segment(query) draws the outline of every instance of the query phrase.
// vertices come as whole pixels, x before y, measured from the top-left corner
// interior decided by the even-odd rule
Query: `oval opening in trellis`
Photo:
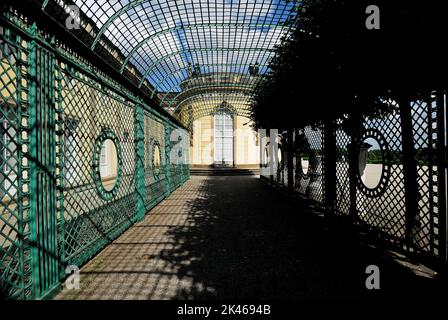
[[[156,143],[155,142],[153,149],[153,169],[154,175],[156,178],[159,177],[160,172],[161,156],[160,146]]]
[[[280,148],[278,148],[277,157],[278,161],[278,165],[281,166],[282,164],[282,159],[283,161],[282,154],[282,149]]]
[[[268,167],[269,163],[269,153],[268,146],[266,146],[264,152],[264,156],[263,163],[264,167]]]
[[[359,174],[364,185],[369,189],[374,189],[380,184],[383,174],[384,167],[383,164],[383,151],[379,142],[374,138],[370,137],[363,140],[359,152],[359,157],[358,166]]]
[[[105,190],[109,192],[113,190],[115,186],[117,180],[118,172],[118,162],[117,149],[113,140],[111,139],[107,139],[102,142],[101,148],[100,161],[100,174],[101,182]]]
[[[303,152],[301,156],[301,165],[302,171],[304,175],[307,175],[309,171],[309,154],[307,152]]]

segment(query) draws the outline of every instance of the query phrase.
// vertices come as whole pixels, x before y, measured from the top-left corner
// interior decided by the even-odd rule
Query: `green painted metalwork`
[[[149,210],[156,205],[159,201],[167,196],[166,190],[167,190],[166,180],[167,178],[165,152],[166,142],[165,133],[165,120],[150,113],[145,111],[144,120],[144,127],[145,131],[144,138],[144,175],[145,197],[145,206],[146,210]],[[155,144],[158,144],[160,148],[160,155],[161,159],[158,175],[155,174],[154,159]]]
[[[209,93],[217,92],[221,92],[232,91],[229,93],[238,93],[248,91],[248,95],[251,95],[252,91],[254,87],[250,85],[231,84],[223,85],[212,85],[198,86],[190,89],[184,90],[172,98],[170,103],[168,104],[168,108],[172,108],[176,103],[175,112],[184,102],[184,100],[178,100],[180,96],[185,96],[189,99],[195,96],[193,95],[189,95],[189,92],[196,91],[201,91],[202,95],[205,90],[209,89]],[[168,96],[166,93],[160,101],[161,105],[164,105],[165,100]]]
[[[446,90],[424,90],[417,100],[403,99],[398,101],[388,100],[388,112],[383,111],[374,116],[370,113],[356,115],[352,120],[350,115],[341,118],[287,131],[273,132],[267,139],[260,137],[261,175],[263,180],[285,188],[304,197],[317,208],[332,216],[340,216],[350,220],[370,236],[382,241],[414,258],[420,258],[442,268],[446,266],[445,245],[440,242],[446,237],[445,209],[446,163],[443,159],[446,148]],[[347,130],[346,125],[354,119],[360,123],[359,130]],[[282,165],[283,160],[293,158],[289,165]],[[380,169],[381,174],[375,178],[375,169]],[[365,151],[367,156],[364,161],[360,157]],[[279,153],[275,152],[278,143]],[[285,148],[289,141],[290,148]]]
[[[171,127],[169,120],[166,120],[165,125],[165,164],[166,170],[165,168],[166,176],[166,189],[165,196],[169,196],[171,193],[171,167],[170,163],[171,161],[170,157],[171,147],[171,134],[170,125]]]
[[[220,47],[222,48],[203,48],[187,49],[181,50],[174,52],[172,52],[159,58],[152,62],[152,63],[143,74],[143,76],[139,83],[139,89],[142,86],[146,78],[156,67],[160,63],[171,57],[188,53],[201,52],[275,52],[275,49],[261,48],[226,48]]]
[[[257,2],[245,0],[235,2],[227,1],[219,4],[189,0],[172,3],[167,0],[150,1],[146,0],[114,1],[106,2],[99,5],[87,0],[72,0],[80,8],[85,23],[86,33],[92,35],[78,39],[88,46],[97,54],[105,58],[111,53],[117,58],[114,64],[123,75],[131,77],[133,81],[138,80],[139,87],[149,91],[152,97],[160,94],[178,92],[184,78],[178,68],[185,68],[188,64],[202,69],[204,73],[234,73],[247,74],[249,68],[258,65],[263,67],[259,74],[267,72],[270,59],[274,56],[275,47],[290,30],[295,13],[292,2],[288,0],[269,0]],[[59,6],[55,0],[48,1],[46,13]],[[100,51],[97,45],[100,41],[104,47]],[[208,68],[213,64],[217,68]]]
[[[225,2],[221,5],[204,2],[197,2],[190,0],[172,3],[166,0],[149,1],[133,0],[126,2],[112,2],[97,6],[86,0],[74,0],[75,3],[100,30],[88,41],[82,40],[94,51],[97,47],[99,42],[104,40],[105,50],[120,51],[123,55],[123,60],[118,68],[123,74],[132,61],[129,72],[140,78],[140,83],[147,81],[152,87],[168,74],[173,72],[173,67],[190,63],[202,66],[218,57],[206,51],[198,55],[182,55],[173,63],[167,60],[159,61],[156,70],[147,71],[160,56],[166,57],[170,52],[185,50],[190,53],[199,52],[198,48],[216,49],[220,47],[219,42],[229,43],[231,48],[266,48],[270,54],[256,54],[234,55],[227,47],[220,52],[218,61],[226,61],[230,63],[239,63],[251,66],[257,62],[267,64],[272,55],[273,50],[283,35],[289,32],[291,25],[290,21],[295,14],[292,3],[286,0],[275,1],[271,0],[256,2],[245,0],[234,2]],[[177,78],[171,81],[178,84],[183,79]],[[156,89],[166,91],[165,87]]]
[[[198,28],[243,28],[247,29],[268,28],[284,28],[284,24],[253,24],[249,23],[204,23],[178,26],[160,31],[153,34],[147,38],[144,39],[135,46],[127,56],[120,69],[120,73],[122,73],[126,67],[129,61],[137,50],[141,48],[141,47],[155,38],[159,37],[162,35],[172,33],[177,31],[186,30],[190,30]]]
[[[65,179],[63,177],[65,158],[64,152],[56,152],[57,166],[57,200],[58,210],[57,214],[58,224],[58,231],[60,239],[65,239],[65,221],[64,216],[65,212],[64,201]],[[60,151],[64,149],[63,130],[63,112],[62,105],[63,101],[62,92],[62,71],[61,64],[57,64],[56,67],[55,101],[56,127],[56,150]],[[58,246],[58,251],[61,261],[65,261],[66,257],[65,250],[65,246],[60,242]],[[66,276],[64,268],[60,268],[59,273],[59,279],[62,279]]]
[[[248,65],[245,63],[204,63],[206,64],[202,64],[202,66],[207,66],[232,67],[244,67]],[[175,75],[181,73],[181,71],[185,70],[189,67],[187,66],[185,67],[179,68],[167,74],[162,80],[155,84],[155,88],[159,88],[166,80]],[[173,84],[168,88],[167,93],[171,93],[175,88],[178,84]],[[152,93],[151,98],[153,98],[157,92],[156,90]],[[268,67],[268,65],[264,64],[263,64],[259,66],[262,67]]]
[[[205,116],[209,116],[213,115],[222,103],[222,101],[226,101],[231,107],[230,108],[233,114],[248,118],[250,115],[250,104],[248,98],[245,101],[243,100],[232,102],[232,97],[228,94],[223,94],[216,97],[210,97],[210,99],[198,99],[197,103],[193,103],[186,105],[181,108],[175,113],[178,117],[181,122],[185,126],[191,130],[194,121],[201,118]]]
[[[59,275],[57,256],[56,199],[56,158],[54,94],[54,56],[45,49],[39,46],[32,40],[30,44],[30,101],[35,102],[30,109],[30,143],[29,156],[31,177],[30,191],[31,197],[30,238],[34,284],[34,297],[42,298],[52,291],[58,285]],[[36,32],[36,25],[32,25],[32,32]]]
[[[136,196],[137,218],[139,221],[143,220],[144,216],[146,212],[145,205],[145,159],[145,133],[144,110],[140,105],[136,105],[135,112],[135,150],[136,158],[135,162],[136,170],[135,168],[136,190]]]
[[[144,40],[137,45],[128,56],[123,64],[121,71],[123,71],[133,53],[152,38],[165,34],[181,30],[187,30],[196,28],[211,27],[225,27],[229,28],[232,27],[239,28],[237,27],[249,28],[247,27],[256,28],[271,28],[284,27],[284,25],[280,23],[276,24],[264,23],[257,23],[253,24],[247,23],[204,23],[198,24],[177,26],[173,28],[166,29],[156,33],[156,34],[150,36],[150,38]],[[145,2],[148,2],[148,0],[134,0],[122,7],[118,10],[111,16],[108,19],[102,26],[100,30],[97,34],[90,49],[94,50],[103,35],[106,31],[113,23],[117,18],[129,10],[138,6]]]
[[[0,298],[27,299],[32,295],[31,280],[32,275],[30,246],[29,242],[30,232],[29,214],[30,210],[30,181],[28,156],[26,152],[29,148],[29,113],[30,109],[29,100],[30,77],[29,70],[31,55],[30,43],[24,40],[19,34],[7,28],[0,21],[0,130],[1,134],[0,149],[1,154],[0,169],[2,173],[0,177]]]
[[[185,174],[185,181],[187,181],[189,179],[190,175],[190,142],[190,135],[186,135],[186,139],[184,139],[184,143],[185,143],[184,149],[186,150],[184,157],[185,157],[185,169],[186,167]]]
[[[191,95],[190,95],[185,99],[181,101],[177,105],[175,110],[179,110],[183,105],[183,104],[188,102],[198,97],[206,96],[207,95],[211,96],[216,95],[225,95],[229,97],[233,96],[238,97],[250,98],[251,96],[250,94],[246,94],[243,92],[234,92],[226,93],[224,92],[222,93],[218,91],[212,91],[210,92],[201,92]]]
[[[170,143],[170,186],[172,190],[176,189],[183,183],[182,172],[182,163],[179,163],[181,159],[183,150],[182,145],[182,135],[178,128],[170,123],[169,129]]]
[[[107,29],[113,22],[115,19],[125,12],[143,3],[149,1],[147,0],[135,0],[130,2],[121,8],[117,11],[110,17],[108,19],[103,25],[97,35],[91,47],[92,50],[94,50],[101,37]]]
[[[98,193],[102,199],[107,201],[113,199],[117,196],[120,186],[122,178],[123,157],[122,152],[121,144],[119,139],[113,130],[109,129],[106,129],[101,132],[96,140],[94,145],[93,158],[93,179],[95,183]],[[101,165],[101,153],[103,145],[107,140],[111,140],[116,148],[117,158],[117,174],[115,182],[111,190],[106,190],[106,189],[102,180],[100,169]]]
[[[179,151],[178,150],[178,155],[180,163],[180,165],[178,161],[178,165],[180,168],[180,175],[179,173],[180,179],[180,183],[183,183],[184,179],[184,152],[183,137],[179,135],[179,139],[177,139],[181,141],[177,142],[181,144],[181,147]]]
[[[37,233],[38,233],[35,215],[37,211],[37,162],[30,159],[37,159],[37,127],[36,110],[31,105],[30,109],[29,124],[31,129],[29,138],[30,172],[30,234],[29,238],[31,243],[31,263],[32,277],[34,280],[33,286],[34,291],[31,295],[36,296],[35,290],[39,287],[40,283],[38,256],[39,254],[37,246]],[[29,70],[30,80],[37,78],[37,65],[36,42],[34,39],[30,41],[30,56],[29,61],[30,65]],[[29,94],[29,100],[35,102],[37,97],[36,79],[35,81],[30,83]],[[35,36],[37,27],[34,23],[31,29],[31,33]]]
[[[52,37],[42,32],[36,24],[28,25],[25,18],[1,12],[0,17],[0,69],[1,162],[0,197],[0,296],[12,299],[40,299],[48,297],[57,290],[66,276],[66,267],[72,265],[80,267],[98,252],[135,222],[142,219],[147,212],[179,185],[170,185],[170,180],[185,181],[185,174],[177,178],[170,170],[169,128],[175,128],[186,135],[185,129],[177,127],[170,119],[162,116],[124,88]],[[108,138],[114,141],[118,156],[118,181],[110,191],[102,190],[108,181],[99,176],[99,166],[108,165],[100,156],[101,142]],[[149,146],[154,140],[158,143],[164,157],[158,181],[154,179]]]
[[[158,159],[160,162],[160,143],[156,141],[154,141],[152,145],[151,152],[152,150],[152,160],[151,162],[153,170],[153,175],[156,180],[160,180],[160,168],[157,168],[156,154],[156,148],[159,152],[159,159]],[[157,169],[157,172],[156,170]]]
[[[223,93],[215,92],[206,92],[208,93],[200,92],[202,93],[198,93],[191,95],[190,95],[185,99],[177,103],[176,109],[173,111],[176,112],[184,107],[182,106],[192,100],[198,99],[199,96],[200,101],[204,101],[207,104],[213,104],[213,100],[211,99],[206,99],[200,98],[203,96],[209,96],[209,97],[213,95],[220,96],[226,96],[226,100],[230,100],[232,96],[235,97],[241,97],[238,100],[246,102],[241,104],[245,104],[249,109],[249,103],[248,103],[251,96],[249,94],[245,94],[242,92]]]
[[[44,1],[41,8],[43,9],[41,10],[45,10],[45,9],[48,4],[50,0],[44,0]]]
[[[197,86],[187,89],[185,89],[180,92],[171,92],[170,90],[164,94],[162,99],[160,100],[160,104],[163,105],[168,97],[171,101],[167,107],[172,108],[175,103],[178,102],[178,98],[183,95],[188,96],[189,92],[197,90],[210,89],[211,92],[216,91],[216,89],[221,89],[218,91],[225,91],[230,88],[236,91],[249,91],[251,95],[253,90],[257,83],[258,78],[253,80],[253,84],[245,84],[227,83],[223,83],[212,85],[205,85]],[[170,94],[177,94],[172,99],[170,96]],[[173,87],[169,89],[174,89]]]

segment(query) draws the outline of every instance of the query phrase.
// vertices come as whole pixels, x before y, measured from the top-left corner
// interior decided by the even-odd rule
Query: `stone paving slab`
[[[81,269],[81,289],[75,290],[63,289],[54,299],[240,299],[244,298],[257,299],[350,298],[369,297],[373,294],[393,297],[399,295],[420,295],[435,292],[436,284],[433,273],[416,274],[413,270],[395,262],[385,253],[362,244],[355,230],[346,227],[329,225],[327,221],[311,213],[308,207],[298,204],[260,182],[256,177],[245,176],[241,177],[194,177],[151,211],[142,222],[136,224],[103,250]],[[373,293],[365,289],[365,267],[370,264],[377,264],[383,272],[381,276],[382,288],[379,292]]]

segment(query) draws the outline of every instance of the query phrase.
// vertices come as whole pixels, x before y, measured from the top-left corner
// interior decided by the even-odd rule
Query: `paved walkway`
[[[402,297],[406,295],[421,296],[424,291],[426,297],[434,288],[433,274],[420,266],[404,267],[408,262],[401,257],[400,264],[391,259],[390,255],[361,244],[355,231],[343,226],[329,225],[325,219],[306,211],[312,210],[291,201],[283,195],[260,182],[256,177],[191,177],[193,178],[150,212],[143,221],[135,225],[107,247],[81,269],[81,290],[63,290],[55,299],[237,299],[242,298],[265,299],[346,298],[381,296]],[[381,290],[374,292],[365,290],[366,265],[377,264],[381,271]]]

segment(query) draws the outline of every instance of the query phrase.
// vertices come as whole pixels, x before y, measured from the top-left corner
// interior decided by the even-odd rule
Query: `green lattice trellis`
[[[161,149],[162,163],[170,163],[169,127],[188,135],[184,129],[177,126],[173,119],[161,115],[130,92],[74,53],[71,49],[14,14],[3,12],[0,18],[0,110],[2,139],[0,143],[2,176],[0,183],[0,291],[2,297],[16,299],[45,298],[59,288],[67,265],[82,265],[136,221],[141,219],[150,209],[184,182],[187,176],[177,177],[178,171],[171,173],[169,165],[161,165],[157,187],[146,178],[153,175],[153,167],[144,160],[152,153],[146,149],[146,142],[156,136]],[[111,191],[104,190],[99,171],[99,152],[102,142],[107,139],[113,140],[118,154],[118,179]],[[170,179],[182,182],[171,185]]]
[[[120,187],[122,175],[122,151],[120,142],[117,136],[112,130],[107,129],[102,131],[100,135],[96,141],[93,154],[93,178],[95,182],[96,187],[99,194],[104,200],[111,200],[117,196],[118,191]],[[113,142],[116,149],[117,157],[117,174],[115,183],[111,190],[106,190],[106,189],[102,181],[100,170],[100,166],[101,150],[103,145],[107,140],[111,140]]]
[[[446,197],[440,190],[444,190],[446,164],[444,160],[446,149],[444,126],[446,119],[445,103],[446,95],[445,91],[428,92],[420,101],[401,101],[401,106],[394,101],[389,101],[389,112],[380,116],[363,115],[359,118],[360,127],[357,131],[344,125],[350,115],[342,119],[337,119],[332,123],[320,124],[292,130],[295,138],[291,166],[286,163],[286,172],[280,171],[276,172],[262,171],[263,179],[293,188],[329,214],[341,215],[351,217],[358,226],[393,245],[398,249],[416,254],[438,264],[445,259],[445,230],[440,223],[446,223],[441,203],[445,203]],[[366,163],[375,166],[370,170],[378,170],[378,166],[382,166],[376,187],[366,186],[361,176],[360,168],[364,166],[359,159],[362,144],[373,139],[378,145],[372,149],[381,155],[381,163]],[[303,175],[300,163],[302,152],[309,154],[309,173]],[[260,152],[268,151],[272,152],[271,141],[260,143]],[[291,186],[286,178],[289,169],[294,172],[290,176],[295,177]],[[289,157],[283,145],[283,158]],[[363,176],[367,179],[366,169],[363,168]],[[334,176],[331,176],[329,168],[333,168]],[[329,160],[333,152],[334,157],[333,162]]]
[[[28,71],[30,54],[29,43],[23,39],[20,35],[0,24],[0,102],[1,134],[0,149],[1,153],[0,204],[0,296],[4,298],[27,299],[32,297],[31,260],[30,246],[26,240],[29,236],[30,232],[29,216],[30,212],[30,175],[28,157],[25,152],[29,147],[29,105],[28,101],[29,89],[29,75]]]
[[[156,165],[156,149],[158,150],[159,158],[158,160],[160,164],[161,158],[160,143],[156,141],[154,141],[152,145],[152,150],[151,148],[152,156],[152,161],[153,175],[156,180],[160,180],[160,174],[161,170],[159,166],[158,168]]]

